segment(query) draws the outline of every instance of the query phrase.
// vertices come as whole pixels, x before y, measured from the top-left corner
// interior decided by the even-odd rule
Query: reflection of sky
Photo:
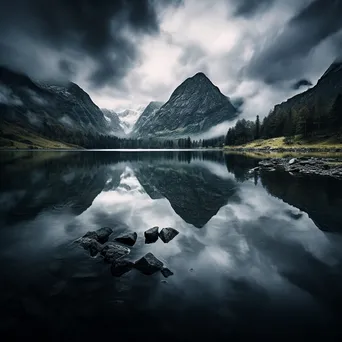
[[[150,251],[167,264],[176,274],[169,280],[173,285],[185,289],[189,285],[189,297],[193,296],[199,291],[206,293],[221,295],[220,290],[227,286],[228,279],[243,279],[270,291],[285,293],[293,287],[278,273],[288,269],[296,269],[296,251],[300,251],[298,258],[309,254],[327,264],[335,264],[340,258],[342,254],[334,254],[334,245],[315,225],[305,212],[299,219],[294,220],[287,212],[299,213],[297,209],[268,194],[261,186],[255,186],[253,181],[239,183],[239,201],[231,201],[220,209],[217,213],[202,229],[198,229],[182,220],[173,210],[170,204],[165,198],[152,200],[147,194],[130,168],[126,167],[125,171],[121,174],[119,186],[109,191],[100,193],[93,202],[91,207],[77,218],[86,231],[116,222],[118,226],[116,235],[128,229],[138,232],[139,239],[130,256],[137,258]],[[155,225],[162,227],[170,226],[179,230],[180,234],[171,242],[165,245],[160,241],[151,245],[144,245],[142,232]],[[222,165],[205,161],[205,167],[223,178],[232,177],[227,172],[223,173]],[[294,247],[294,255],[288,255]],[[194,291],[193,283],[199,288]],[[197,166],[202,163],[196,161]],[[311,264],[305,265],[310,268]]]
[[[256,187],[252,180],[236,184],[238,193],[234,195],[238,200],[231,200],[218,211],[203,228],[199,229],[185,222],[173,209],[166,198],[151,199],[137,179],[129,163],[107,167],[107,184],[105,179],[103,183],[105,189],[96,196],[89,208],[76,217],[66,211],[48,211],[40,213],[35,219],[12,227],[6,241],[6,246],[1,243],[1,257],[27,262],[33,257],[45,258],[56,247],[68,243],[81,236],[87,231],[106,226],[113,227],[114,233],[112,238],[128,230],[136,231],[139,239],[128,257],[134,261],[146,253],[151,252],[160,259],[174,272],[173,276],[167,279],[168,285],[153,281],[163,279],[160,273],[148,278],[135,271],[123,276],[116,284],[127,281],[131,284],[141,283],[147,288],[153,284],[154,290],[149,297],[154,306],[165,305],[164,291],[173,291],[175,301],[167,303],[170,307],[174,306],[179,309],[193,303],[209,302],[219,311],[223,302],[243,301],[248,291],[255,295],[252,299],[261,298],[264,293],[273,298],[281,295],[296,298],[297,304],[312,303],[312,298],[305,292],[310,292],[310,288],[301,290],[283,276],[290,272],[316,275],[315,260],[319,260],[328,267],[340,263],[342,254],[341,239],[325,234],[318,229],[306,213],[295,221],[287,212],[299,213],[297,209],[268,194],[259,183]],[[181,233],[167,245],[159,239],[155,244],[145,245],[143,235],[145,230],[156,225],[160,227],[174,227]],[[224,165],[208,161],[196,161],[188,165],[204,168],[222,179],[234,179],[232,174],[228,173]],[[75,175],[71,170],[63,176],[63,181],[72,183]],[[94,262],[85,252],[86,262]],[[248,284],[247,290],[243,290],[243,284]]]

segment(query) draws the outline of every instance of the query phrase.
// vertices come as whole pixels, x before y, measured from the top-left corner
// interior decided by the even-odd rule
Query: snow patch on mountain
[[[132,109],[127,109],[122,111],[118,111],[117,114],[120,120],[120,125],[126,134],[130,134],[132,131],[135,124],[143,112],[146,107],[147,106],[139,106],[139,107]]]

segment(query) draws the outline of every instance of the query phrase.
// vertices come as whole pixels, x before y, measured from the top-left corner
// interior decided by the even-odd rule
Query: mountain
[[[197,73],[196,75],[185,80],[172,94],[170,98],[158,111],[153,113],[145,119],[143,123],[135,128],[135,135],[139,137],[146,137],[150,136],[159,137],[171,137],[182,136],[205,132],[214,126],[223,122],[235,119],[237,115],[237,110],[231,103],[227,97],[223,95],[217,87],[202,73]]]
[[[134,126],[131,135],[132,133],[132,136],[136,135],[137,133],[144,124],[148,119],[151,120],[158,110],[162,107],[163,103],[164,102],[160,102],[152,101],[154,102],[150,102],[149,104],[142,113],[136,122]]]
[[[144,110],[146,106],[139,106],[138,108],[134,109],[127,109],[123,111],[117,113],[118,116],[121,124],[122,129],[124,130],[125,134],[130,134],[135,124]]]
[[[328,113],[332,106],[338,94],[342,93],[342,62],[333,62],[330,66],[319,80],[315,86],[295,96],[280,104],[275,106],[274,110],[275,114],[292,109],[292,111],[297,112],[304,108],[308,109],[312,112],[318,112],[322,116]]]
[[[63,141],[64,136],[75,134],[73,133],[77,132],[84,135],[112,134],[113,124],[108,121],[98,106],[95,105],[88,94],[76,84],[71,82],[63,84],[51,84],[35,81],[24,75],[0,66],[0,110],[1,116],[0,120],[16,125],[45,136],[57,138]]]
[[[122,124],[117,113],[115,111],[106,109],[101,109],[102,113],[103,113],[106,120],[107,120],[111,127],[112,134],[119,137],[125,137],[125,132],[122,127]]]

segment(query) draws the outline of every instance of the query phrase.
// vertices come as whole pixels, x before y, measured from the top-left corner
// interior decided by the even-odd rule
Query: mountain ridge
[[[64,135],[72,134],[77,131],[86,134],[111,134],[113,127],[109,124],[100,108],[94,103],[89,95],[83,89],[73,82],[69,82],[58,84],[52,84],[45,82],[36,81],[21,73],[16,72],[4,67],[0,67],[0,103],[1,119],[13,124],[25,127],[37,133],[48,132],[56,133],[56,136],[63,140]]]
[[[232,104],[227,96],[223,95],[220,91],[203,72],[198,72],[193,76],[188,78],[179,85],[172,93],[168,101],[151,117],[147,117],[143,124],[134,129],[136,136],[141,137],[151,136],[158,137],[164,137],[168,136],[173,137],[182,136],[205,132],[212,127],[225,121],[229,121],[235,119],[238,114],[236,109]]]

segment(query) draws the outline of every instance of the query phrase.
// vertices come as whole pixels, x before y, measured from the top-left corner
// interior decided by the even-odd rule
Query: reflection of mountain
[[[233,173],[237,181],[242,182],[246,180],[251,177],[250,170],[258,165],[259,160],[257,159],[248,157],[243,155],[235,154],[226,154],[225,157],[225,161],[228,172]]]
[[[270,194],[279,198],[285,202],[298,208],[306,212],[319,228],[324,231],[337,231],[342,232],[342,182],[328,177],[295,177],[285,172],[264,172],[261,172],[261,180],[263,185]]]
[[[164,197],[168,199],[172,207],[178,215],[187,222],[199,228],[203,227],[213,216],[217,214],[218,210],[228,202],[229,198],[235,194],[236,190],[236,182],[230,179],[224,179],[214,174],[208,169],[197,164],[193,165],[186,163],[173,164],[169,163],[149,164],[139,164],[135,167],[135,174],[139,181],[151,198],[159,198]]]
[[[107,186],[106,181],[109,180],[111,187],[119,185],[120,179],[120,170],[109,170],[104,163],[98,163],[94,158],[94,154],[82,153],[78,154],[70,154],[59,158],[55,158],[39,161],[31,161],[30,167],[24,167],[28,161],[22,159],[13,164],[7,164],[1,168],[1,177],[2,183],[0,195],[0,199],[3,204],[0,209],[0,214],[7,222],[16,222],[33,218],[42,212],[48,210],[58,211],[67,210],[71,210],[74,214],[79,215],[91,205],[95,197]],[[39,152],[33,157],[33,159],[39,158]]]

